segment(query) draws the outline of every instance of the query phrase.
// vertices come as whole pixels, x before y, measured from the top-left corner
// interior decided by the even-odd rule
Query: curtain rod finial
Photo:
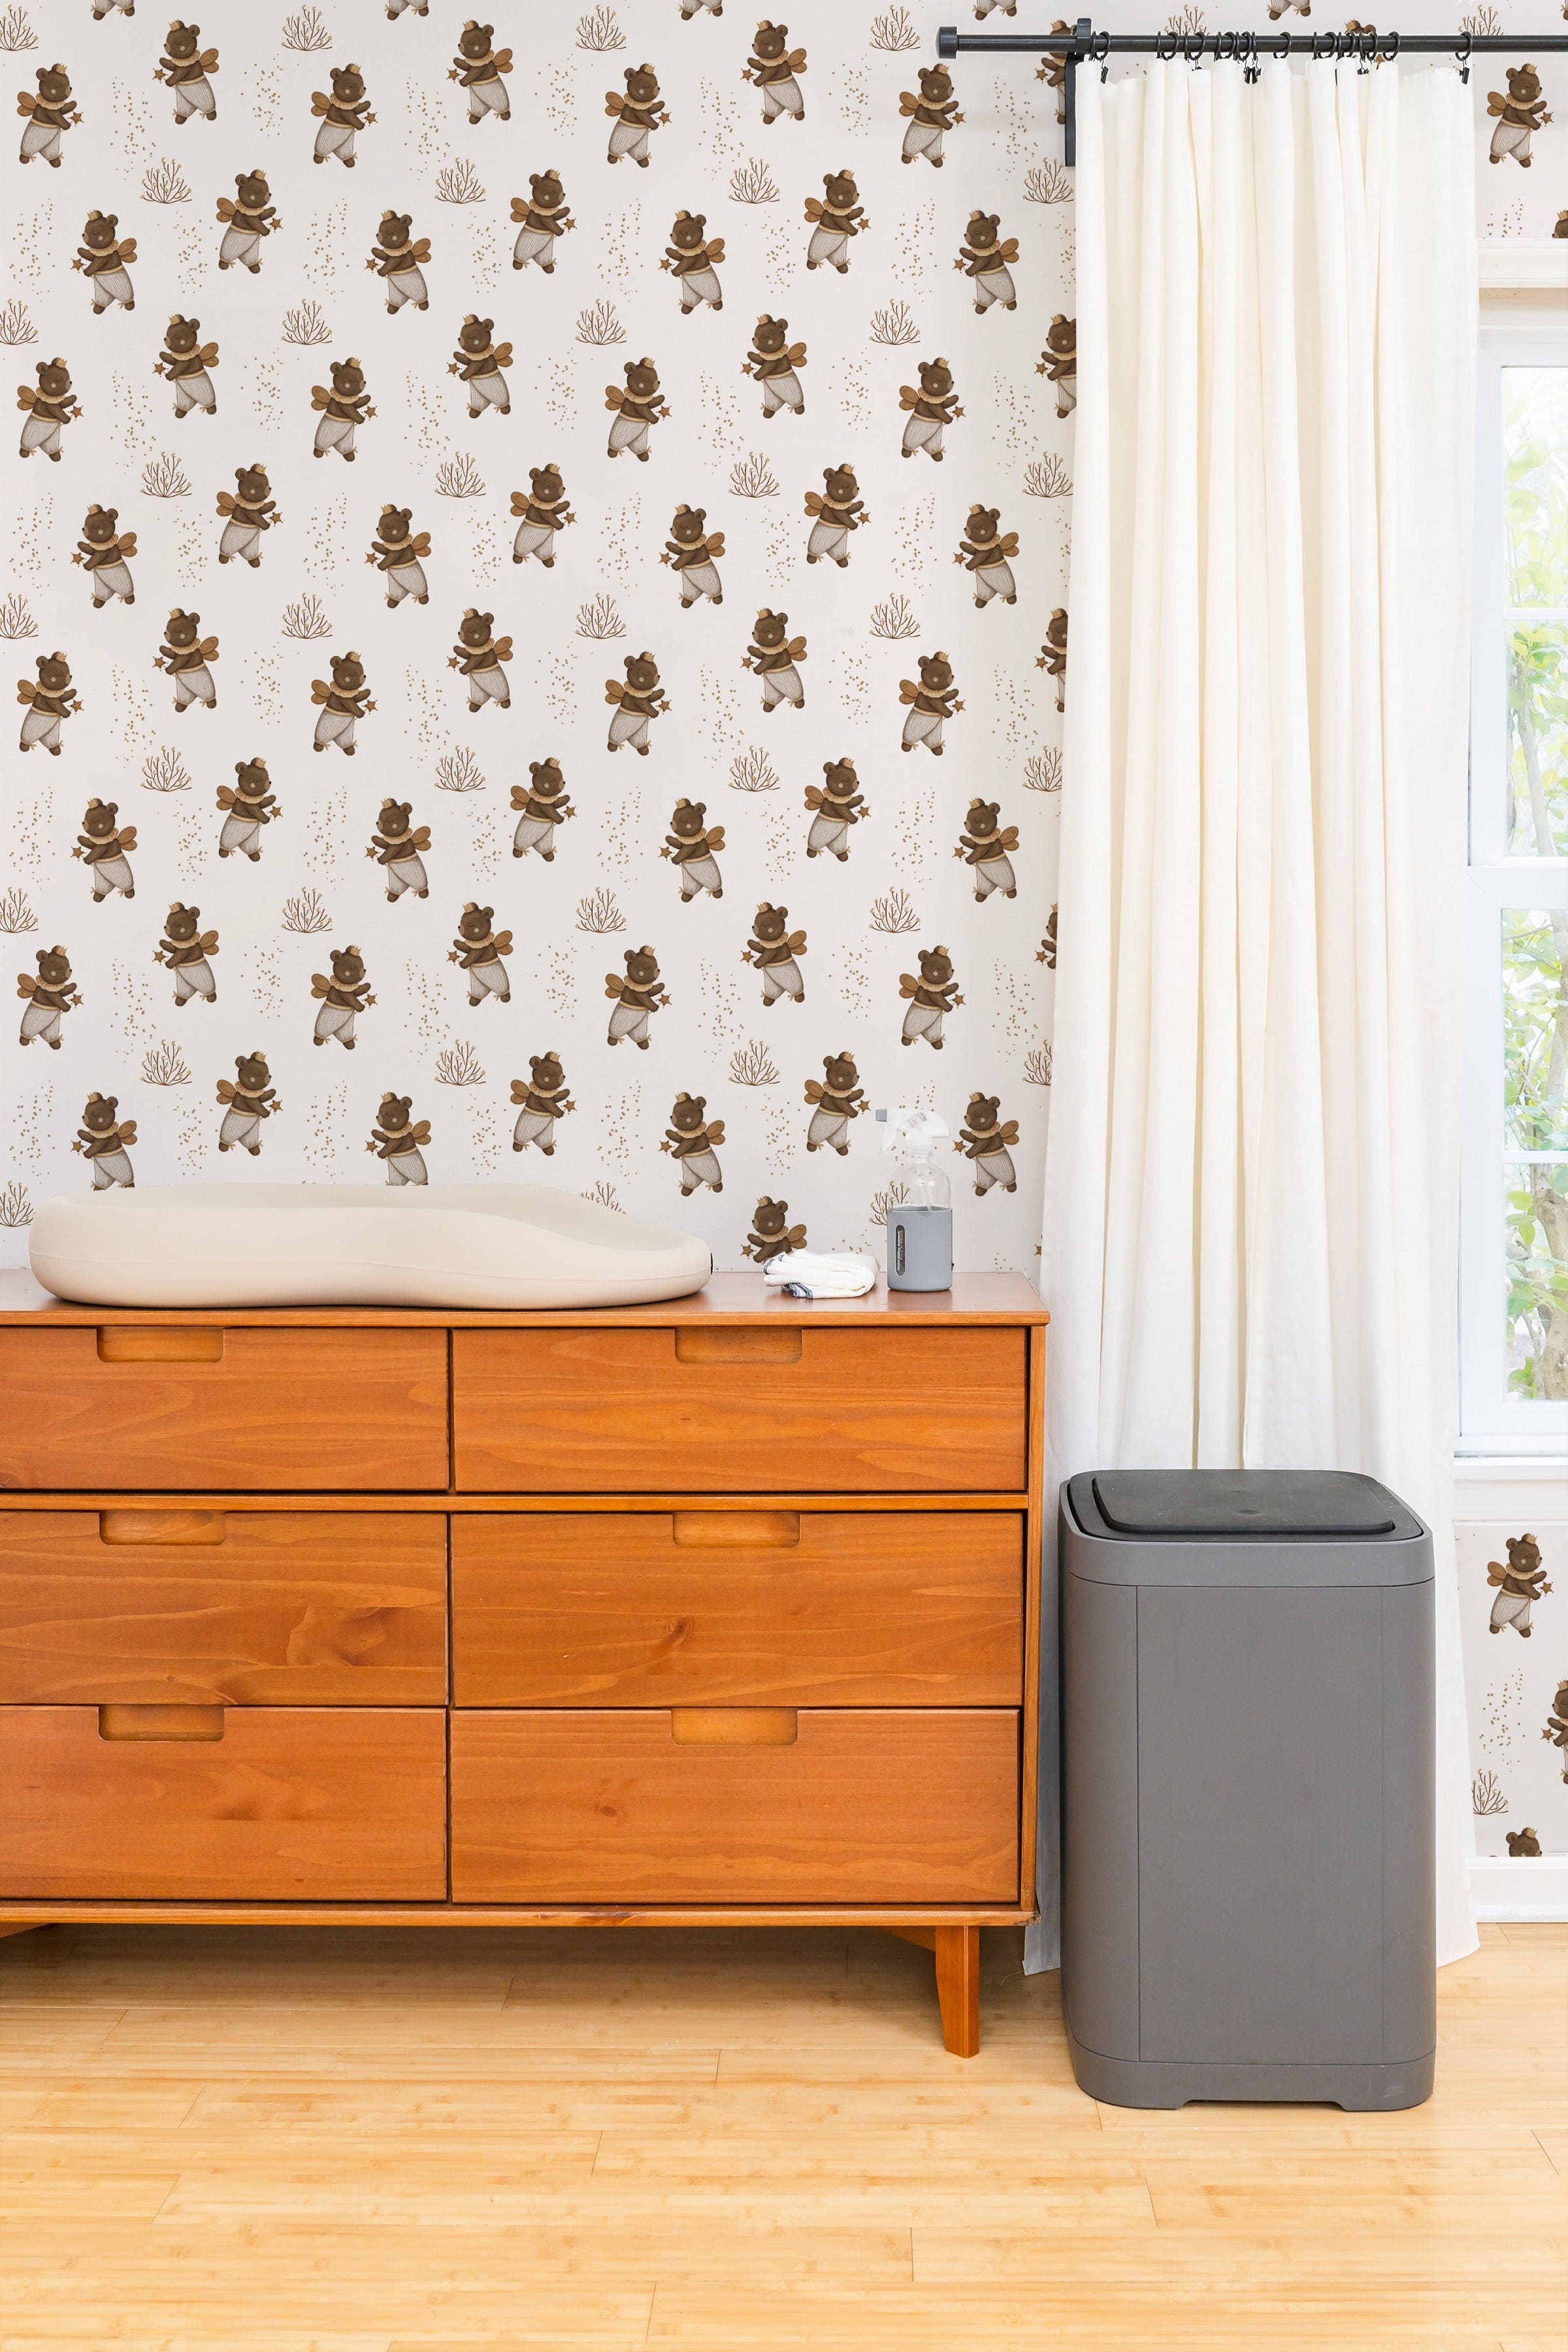
[[[954,58],[958,53],[958,35],[956,26],[945,26],[939,28],[936,38],[936,48],[939,58],[947,59]]]

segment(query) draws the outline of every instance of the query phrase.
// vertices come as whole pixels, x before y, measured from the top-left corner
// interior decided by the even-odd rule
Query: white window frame
[[[1560,302],[1548,310],[1512,308],[1482,314],[1478,360],[1469,822],[1465,956],[1465,1065],[1461,1199],[1459,1455],[1568,1458],[1568,1403],[1508,1396],[1500,1248],[1504,1187],[1502,1015],[1500,917],[1506,907],[1568,908],[1568,859],[1510,856],[1507,846],[1510,766],[1507,750],[1507,677],[1503,633],[1504,566],[1501,372],[1512,365],[1568,367],[1568,310]]]

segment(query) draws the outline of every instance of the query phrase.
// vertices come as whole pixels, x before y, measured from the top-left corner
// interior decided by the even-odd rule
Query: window
[[[1460,1452],[1555,1456],[1568,1451],[1568,313],[1540,319],[1513,314],[1483,323],[1479,388],[1469,866],[1467,929],[1467,1059],[1462,1225]]]

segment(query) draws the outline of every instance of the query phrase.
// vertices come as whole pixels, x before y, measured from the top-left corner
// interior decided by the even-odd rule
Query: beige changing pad
[[[39,1207],[30,1230],[29,1259],[36,1277],[59,1297],[87,1303],[150,1307],[334,1305],[396,1305],[517,1309],[608,1306],[681,1297],[703,1287],[711,1272],[710,1250],[698,1240],[550,1188],[498,1184],[409,1187],[247,1184],[125,1187],[58,1196]]]

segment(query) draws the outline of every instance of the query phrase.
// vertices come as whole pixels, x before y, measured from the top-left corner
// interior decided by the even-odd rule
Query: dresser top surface
[[[769,1289],[758,1273],[716,1273],[702,1290],[680,1298],[618,1307],[505,1311],[392,1307],[137,1308],[63,1301],[44,1289],[26,1270],[0,1271],[0,1327],[38,1328],[112,1324],[299,1328],[480,1328],[767,1323],[868,1328],[897,1322],[942,1326],[1045,1325],[1049,1318],[1030,1280],[1012,1272],[954,1273],[951,1290],[938,1293],[892,1292],[879,1276],[873,1290],[858,1299],[800,1300]]]

